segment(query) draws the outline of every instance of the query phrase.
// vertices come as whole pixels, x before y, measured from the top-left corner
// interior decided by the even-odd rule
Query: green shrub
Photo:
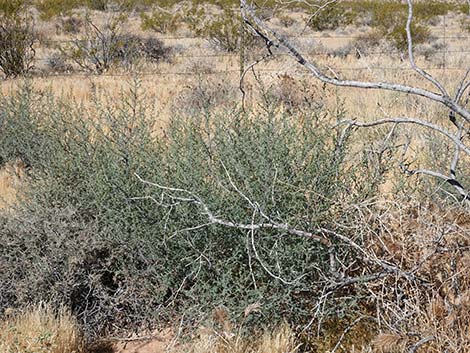
[[[159,33],[171,33],[175,32],[179,25],[181,21],[181,15],[178,13],[172,14],[164,11],[158,10],[154,10],[150,15],[145,12],[141,13],[142,29],[145,30],[152,30]]]
[[[207,40],[216,48],[228,52],[234,52],[240,49],[242,44],[247,48],[256,46],[258,38],[256,38],[242,26],[241,17],[237,9],[229,8],[224,8],[222,13],[215,15],[207,13],[203,7],[193,5],[185,11],[184,19],[189,28],[198,36]]]
[[[86,4],[90,9],[95,10],[101,11],[105,11],[107,10],[110,3],[110,1],[108,0],[86,0]]]
[[[387,34],[387,36],[398,50],[406,50],[408,47],[408,43],[407,34],[405,28],[401,28],[400,26],[394,26],[392,30]],[[413,45],[429,42],[432,37],[429,28],[425,26],[417,24],[412,23],[411,28],[411,34]]]
[[[71,14],[72,10],[80,6],[82,2],[79,0],[37,0],[34,5],[39,12],[41,18],[46,21],[58,16],[63,16]]]
[[[334,30],[340,27],[352,24],[355,20],[357,18],[357,14],[351,6],[346,3],[341,2],[339,3],[335,3],[326,7],[319,12],[314,16],[310,18],[308,23],[309,27],[316,31],[330,30]]]
[[[407,38],[405,26],[407,22],[408,8],[406,4],[399,2],[377,2],[370,7],[372,12],[372,26],[387,39],[398,49],[403,51],[407,49]],[[411,28],[412,39],[414,44],[420,44],[429,41],[431,37],[429,28],[424,21],[443,13],[438,10],[438,3],[433,2],[428,9],[424,4],[414,6],[414,16]],[[441,11],[446,11],[444,6]]]
[[[90,337],[111,330],[137,328],[183,317],[185,326],[200,323],[215,307],[225,306],[233,317],[242,316],[248,304],[261,303],[261,310],[247,318],[247,325],[275,324],[286,318],[297,328],[311,319],[312,309],[323,288],[322,276],[331,276],[329,249],[314,241],[271,229],[260,230],[253,234],[241,230],[214,225],[202,226],[208,221],[198,205],[171,199],[172,194],[141,182],[134,175],[163,185],[190,190],[201,197],[217,216],[235,222],[252,223],[253,210],[233,185],[277,221],[307,230],[324,226],[334,230],[341,224],[343,234],[353,237],[356,226],[355,205],[369,196],[372,187],[367,170],[344,158],[347,144],[338,145],[337,135],[324,122],[325,112],[304,116],[282,116],[273,112],[246,115],[237,111],[216,115],[174,116],[161,134],[153,128],[158,116],[138,92],[138,82],[127,94],[108,103],[97,98],[95,107],[88,109],[25,89],[0,100],[0,161],[21,160],[28,165],[29,176],[22,202],[12,214],[0,215],[0,311],[40,300],[64,304],[71,308]],[[360,291],[359,284],[345,297],[341,294],[322,308],[325,316],[353,315]],[[351,248],[339,243],[335,250],[341,264],[360,264],[360,259]],[[287,284],[269,274],[265,268],[293,283]]]

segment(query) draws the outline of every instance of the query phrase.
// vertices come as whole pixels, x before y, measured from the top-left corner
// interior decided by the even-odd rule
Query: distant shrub
[[[34,2],[34,5],[39,12],[41,18],[46,21],[59,16],[68,16],[71,14],[72,10],[78,7],[82,4],[83,0],[39,0]]]
[[[461,27],[464,31],[469,32],[470,32],[470,19],[467,17],[465,17],[461,19],[460,24]]]
[[[309,27],[316,31],[333,30],[345,26],[352,24],[356,20],[357,14],[353,8],[347,5],[347,3],[339,2],[341,3],[334,3],[325,7],[325,8],[319,11],[316,15],[311,17],[308,22]]]
[[[175,32],[178,26],[182,19],[179,13],[172,14],[169,10],[168,12],[160,10],[155,10],[150,14],[143,12],[141,14],[141,19],[142,23],[141,25],[143,30],[152,30],[159,33],[171,33]]]
[[[398,49],[402,51],[407,49],[407,37],[405,27],[407,21],[408,9],[406,4],[398,2],[378,2],[371,6],[371,10],[373,14],[372,19],[372,26],[394,45]],[[411,33],[414,44],[420,44],[430,40],[431,37],[429,27],[423,22],[427,19],[433,17],[439,6],[431,6],[429,11],[424,9],[424,4],[418,8],[416,3],[413,21],[411,25]],[[442,13],[438,11],[437,13]]]
[[[190,66],[189,70],[198,76],[192,84],[188,84],[174,99],[174,110],[183,115],[200,114],[212,107],[216,107],[224,109],[228,109],[230,105],[234,104],[235,99],[234,94],[234,88],[230,81],[225,79],[211,79],[216,76],[208,76],[214,71],[211,67],[199,62]]]
[[[333,3],[322,10],[310,19],[308,25],[315,31],[333,30],[361,21],[375,28],[397,48],[401,50],[405,49],[406,45],[406,36],[404,28],[407,18],[408,8],[406,3],[393,1],[378,1],[358,0],[337,3]],[[448,2],[440,1],[435,1],[426,2],[416,2],[414,5],[414,17],[412,25],[412,31],[413,39],[416,44],[424,43],[430,39],[430,32],[428,26],[428,22],[435,17],[445,15],[451,10],[455,10],[457,6]]]
[[[383,36],[381,32],[376,30],[363,34],[359,35],[353,40],[352,45],[356,51],[357,56],[367,56],[372,52],[378,50],[383,41]]]
[[[172,50],[171,48],[166,46],[163,42],[157,38],[153,37],[149,37],[140,39],[139,49],[140,55],[144,57],[148,60],[155,62],[157,62],[165,60],[169,60]]]
[[[203,7],[193,6],[186,10],[185,17],[185,21],[189,27],[196,35],[209,41],[217,49],[229,52],[234,52],[240,49],[241,45],[247,48],[252,47],[257,45],[259,39],[255,37],[242,26],[241,16],[238,11],[231,8],[224,8],[223,13],[215,15],[206,13]]]
[[[312,84],[304,80],[299,80],[287,74],[280,74],[276,83],[270,87],[268,95],[265,94],[264,98],[267,100],[267,106],[276,106],[281,105],[288,114],[298,114],[302,112],[305,113],[309,111],[320,111],[324,106],[323,98],[325,95],[325,90],[321,88],[321,85]]]
[[[12,1],[11,5],[0,3],[0,69],[6,77],[14,77],[29,73],[33,67],[33,61],[35,56],[35,52],[33,45],[36,39],[36,35],[33,21],[26,12],[23,3]]]
[[[84,34],[80,37],[72,41],[72,44],[62,47],[61,51],[65,57],[74,62],[82,69],[100,74],[104,73],[114,66],[120,66],[125,68],[129,68],[141,58],[145,58],[151,61],[158,61],[168,59],[170,51],[161,41],[155,38],[143,38],[137,35],[129,34],[124,34],[122,30],[125,20],[121,17],[117,17],[105,26],[100,28],[89,19],[85,21]]]
[[[74,16],[67,16],[69,17],[61,18],[60,21],[60,28],[63,32],[71,34],[75,34],[79,33],[81,28],[83,25],[83,21],[80,17]]]
[[[398,26],[394,26],[387,36],[395,46],[398,50],[407,50],[408,46],[407,34],[405,28]],[[415,24],[412,23],[411,28],[411,36],[413,41],[413,45],[429,42],[432,38],[431,33],[429,28],[423,25]]]
[[[107,10],[110,3],[110,1],[108,0],[86,0],[86,4],[90,9],[95,10],[101,11],[105,11]]]
[[[67,62],[67,60],[62,53],[58,52],[54,52],[47,57],[46,62],[47,67],[49,71],[57,73],[60,73],[69,72],[73,70],[72,66]]]
[[[217,48],[229,52],[233,52],[238,50],[240,46],[241,34],[241,23],[238,14],[231,10],[225,10],[223,15],[221,15],[205,24],[198,34],[206,38]]]
[[[283,14],[278,18],[281,25],[287,28],[287,27],[291,27],[295,22],[295,21],[292,17],[285,14]]]

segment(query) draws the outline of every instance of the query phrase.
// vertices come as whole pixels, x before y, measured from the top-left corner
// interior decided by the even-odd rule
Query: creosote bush
[[[195,205],[182,203],[173,205],[153,186],[141,182],[136,176],[165,185],[190,190],[200,196],[218,216],[238,222],[251,222],[253,215],[246,201],[232,186],[236,185],[249,198],[278,220],[302,229],[346,223],[355,224],[354,209],[347,206],[370,196],[374,188],[368,181],[367,167],[344,162],[346,143],[338,144],[337,135],[322,123],[325,113],[317,112],[300,117],[269,112],[261,114],[243,114],[236,110],[217,115],[206,113],[173,117],[161,134],[152,129],[157,115],[140,95],[137,83],[117,101],[109,102],[96,98],[96,106],[90,110],[33,92],[27,86],[0,101],[0,161],[22,160],[28,167],[28,184],[16,209],[0,216],[0,291],[0,312],[9,307],[20,307],[39,300],[63,304],[73,311],[88,336],[95,336],[116,328],[135,329],[183,316],[185,326],[197,325],[217,307],[227,308],[230,320],[239,318],[250,304],[259,303],[259,310],[253,311],[245,320],[247,329],[260,324],[273,325],[286,319],[297,328],[310,320],[312,307],[322,288],[321,277],[331,272],[328,248],[317,242],[271,229],[260,230],[254,234],[215,225],[195,228],[208,222]],[[322,309],[326,316],[352,318],[360,305],[355,296],[361,292],[358,287],[346,297],[339,297]],[[355,258],[355,250],[338,245],[337,256],[347,262]]]

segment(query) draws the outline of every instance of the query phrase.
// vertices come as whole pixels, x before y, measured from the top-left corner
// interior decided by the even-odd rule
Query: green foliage
[[[184,19],[190,29],[198,36],[207,40],[215,47],[221,50],[229,52],[234,52],[240,49],[241,44],[248,48],[256,45],[256,39],[242,27],[241,17],[238,10],[231,8],[223,8],[221,13],[215,15],[206,13],[203,7],[193,5],[185,11]]]
[[[170,33],[175,32],[182,19],[179,13],[172,14],[165,11],[159,10],[155,10],[150,14],[143,12],[141,13],[142,29],[145,30],[152,30],[159,33]]]
[[[139,328],[158,319],[171,320],[184,314],[185,325],[198,323],[216,307],[225,306],[233,316],[242,315],[248,304],[261,302],[261,310],[247,318],[247,325],[274,324],[286,318],[297,327],[310,320],[314,303],[321,294],[321,276],[331,276],[329,249],[314,241],[271,229],[260,230],[252,234],[242,230],[213,225],[202,226],[208,221],[198,204],[171,200],[170,193],[140,182],[135,175],[159,184],[190,190],[198,195],[218,217],[237,222],[260,222],[247,202],[235,189],[234,185],[276,220],[306,230],[324,226],[334,230],[340,224],[352,225],[342,230],[345,235],[357,226],[353,205],[369,196],[369,174],[362,168],[344,160],[346,144],[339,145],[330,127],[323,125],[324,113],[314,113],[308,116],[283,116],[271,112],[247,115],[236,111],[218,115],[206,114],[173,118],[161,134],[154,130],[156,113],[140,95],[138,82],[119,99],[108,103],[97,98],[94,108],[88,109],[33,92],[26,87],[0,101],[0,159],[4,162],[21,159],[28,167],[28,184],[24,191],[24,200],[11,215],[0,215],[0,291],[0,310],[41,300],[67,304],[85,325],[87,335],[95,335],[114,327]],[[356,306],[353,294],[323,307],[325,315],[341,315],[352,312]],[[349,247],[339,246],[335,249],[338,260],[345,264],[360,261]],[[265,268],[293,283],[287,284],[269,275]]]
[[[3,18],[12,19],[16,18],[20,15],[24,13],[29,4],[30,3],[26,0],[0,0],[0,18],[5,19]]]
[[[406,31],[405,29],[398,26],[394,26],[387,36],[398,50],[406,50],[408,47],[408,43]],[[431,37],[431,33],[428,27],[421,25],[412,23],[411,28],[411,34],[412,40],[414,45],[428,42]]]
[[[199,29],[195,32],[200,36],[206,38],[217,48],[224,50],[228,52],[233,52],[238,50],[240,46],[241,34],[241,24],[240,15],[235,11],[231,9],[225,9],[222,14],[210,19]]]
[[[317,31],[330,30],[334,30],[340,27],[352,24],[356,18],[357,14],[353,7],[349,6],[348,3],[341,2],[339,3],[334,3],[326,7],[319,12],[314,16],[310,17],[308,24],[313,30]]]
[[[54,17],[59,16],[69,15],[73,10],[81,5],[81,0],[38,0],[35,4],[35,6],[40,13],[40,17],[44,20],[49,20]]]

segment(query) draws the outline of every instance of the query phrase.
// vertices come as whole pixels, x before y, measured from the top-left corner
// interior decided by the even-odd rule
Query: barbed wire
[[[230,53],[202,54],[172,54],[166,55],[166,59],[189,58],[227,58],[231,57],[235,58],[239,58],[240,54],[237,52]],[[342,56],[334,53],[342,49],[341,47],[336,49],[332,49],[331,51],[317,52],[306,53],[306,52],[301,53],[301,55],[306,56],[322,56],[329,57]],[[373,56],[394,55],[401,55],[405,53],[398,51],[381,51],[371,52],[367,51],[366,54],[360,55],[367,57]],[[470,50],[463,50],[432,50],[432,54],[466,54],[470,53]],[[272,57],[281,56],[290,56],[290,53],[275,53]],[[36,57],[37,60],[48,60],[48,57]],[[355,49],[354,45],[351,50]]]
[[[304,39],[320,39],[324,40],[337,39],[356,39],[361,38],[361,35],[329,35],[331,34],[315,35],[308,34],[306,35],[284,35],[285,38],[292,39],[297,39],[295,38]],[[195,35],[175,36],[164,36],[154,35],[154,37],[160,40],[172,40],[191,39],[195,39],[206,40],[207,38]],[[456,35],[452,36],[446,35],[433,35],[432,37],[435,39],[470,39],[470,36],[464,35]],[[45,43],[73,43],[77,39],[43,39],[38,42]]]
[[[205,76],[222,75],[239,74],[240,72],[238,68],[237,69],[225,70],[214,70],[202,72],[190,71],[142,71],[112,72],[98,73],[79,71],[72,71],[68,73],[48,73],[47,77],[72,77],[70,78],[83,77],[87,78],[94,77],[128,77],[133,75],[142,76]],[[334,68],[338,73],[342,71],[380,71],[414,71],[413,68],[381,67],[361,67],[355,68],[346,67],[342,68]],[[276,69],[256,69],[257,74],[269,73],[286,74],[294,76],[298,75],[305,76],[311,76],[311,72],[306,71],[290,70]],[[446,71],[458,71],[465,72],[467,69],[454,67],[446,67]],[[442,70],[442,67],[426,68],[424,70]]]

